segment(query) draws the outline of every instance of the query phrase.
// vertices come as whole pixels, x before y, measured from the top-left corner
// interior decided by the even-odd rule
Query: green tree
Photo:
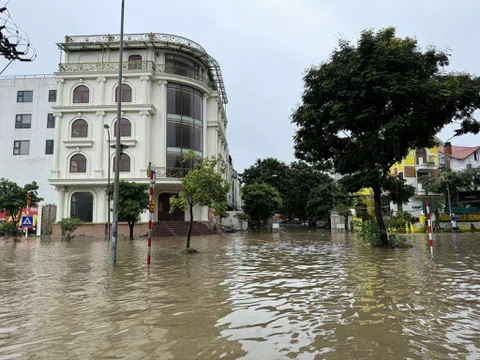
[[[0,182],[0,209],[4,210],[6,215],[11,217],[13,222],[17,224],[20,218],[21,210],[27,207],[27,194],[30,194],[31,201],[30,206],[35,206],[44,199],[38,196],[38,184],[34,181],[21,187],[16,183],[1,177]]]
[[[388,176],[384,184],[384,189],[390,191],[390,198],[396,205],[397,203],[398,212],[403,212],[403,205],[409,203],[410,199],[415,195],[415,187],[407,184],[405,179],[401,177]]]
[[[224,169],[217,170],[218,161],[213,157],[209,159],[205,158],[200,161],[191,152],[185,155],[184,161],[188,161],[193,158],[196,160],[192,170],[182,179],[181,189],[177,197],[170,198],[170,211],[173,212],[177,209],[184,211],[189,211],[190,217],[190,224],[186,242],[186,249],[190,249],[190,241],[194,218],[193,213],[194,206],[209,207],[213,207],[217,215],[223,214],[226,210],[226,205],[228,198],[229,185],[224,177]]]
[[[243,209],[246,214],[250,216],[250,218],[255,220],[258,228],[260,228],[261,221],[263,218],[267,218],[271,216],[282,207],[282,200],[279,191],[274,187],[268,184],[262,183],[253,183],[242,187],[242,193]]]
[[[148,185],[146,184],[122,181],[119,182],[119,194],[118,215],[119,221],[124,221],[128,223],[129,227],[129,239],[133,241],[133,233],[135,224],[140,220],[140,215],[148,208],[149,204]],[[109,195],[110,199],[113,199],[113,183],[109,190]]]
[[[403,159],[411,148],[432,147],[435,134],[454,119],[465,122],[473,121],[473,113],[480,105],[478,81],[468,74],[445,73],[445,68],[449,63],[448,55],[431,47],[421,50],[414,38],[397,38],[394,28],[387,28],[376,32],[369,30],[362,33],[356,46],[342,40],[328,61],[307,71],[304,77],[305,86],[301,103],[291,117],[298,128],[295,138],[296,156],[326,171],[332,171],[348,177],[356,190],[367,187],[372,188],[375,202],[375,213],[383,246],[387,244],[387,234],[381,211],[381,193],[393,164]]]
[[[307,205],[310,199],[310,194],[316,187],[324,184],[328,187],[330,187],[330,198],[332,198],[331,192],[333,188],[332,186],[333,182],[330,176],[315,169],[304,162],[292,162],[289,168],[287,182],[288,188],[283,197],[284,202],[283,207],[285,212],[289,218],[297,217],[305,221],[308,218],[312,218],[312,215]]]
[[[468,170],[460,171],[453,171],[450,169],[443,168],[439,177],[435,178],[431,177],[422,177],[420,181],[428,193],[439,194],[443,195],[445,199],[445,204],[448,209],[449,199],[453,208],[456,204],[457,206],[458,193],[462,191],[468,191],[473,190],[473,186],[475,181],[472,171]]]

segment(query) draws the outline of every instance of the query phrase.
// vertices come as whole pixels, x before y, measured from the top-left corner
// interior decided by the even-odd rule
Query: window
[[[142,56],[140,55],[130,55],[128,59],[128,68],[129,70],[142,69]]]
[[[77,86],[74,91],[73,100],[74,103],[89,103],[89,89],[88,87],[84,85],[79,85],[81,86]]]
[[[131,87],[127,84],[122,84],[121,94],[122,98],[122,102],[132,102],[132,91]],[[119,101],[118,100],[118,86],[115,91],[115,102]]]
[[[47,122],[47,128],[55,128],[55,119],[54,115],[50,113],[49,115],[48,113]]]
[[[478,154],[475,150],[474,155],[474,160],[477,161],[478,161]]]
[[[46,140],[45,154],[48,155],[52,155],[54,150],[54,140]]]
[[[130,170],[130,157],[126,154],[121,154],[120,157],[120,172],[129,172]],[[115,159],[114,157],[113,164],[113,171],[115,171]]]
[[[57,94],[57,90],[49,90],[49,94],[48,99],[49,102],[56,102]]]
[[[88,126],[87,122],[83,119],[77,119],[79,120],[75,120],[72,124],[72,130],[71,134],[72,138],[82,138],[87,137],[88,133]]]
[[[120,131],[121,137],[130,137],[131,135],[131,124],[129,120],[124,118],[123,117],[120,121]],[[116,137],[117,123],[118,122],[115,122],[114,127],[114,137]]]
[[[80,154],[75,154],[77,155],[72,156],[70,160],[70,172],[73,173],[82,173],[86,172],[86,159],[84,155]]]
[[[203,146],[203,108],[202,93],[190,87],[169,83],[167,94],[167,167],[182,167],[182,159],[186,152],[193,149],[199,156],[202,156]]]
[[[32,102],[33,100],[33,91],[18,91],[17,94],[17,101],[18,103],[23,102]]]
[[[31,128],[31,114],[17,114],[16,117],[15,124],[15,128],[18,129],[27,129]]]
[[[21,140],[19,141],[14,141],[13,155],[29,155],[29,151],[30,141],[28,140]]]
[[[88,192],[77,192],[72,195],[71,201],[70,218],[77,218],[85,222],[93,222],[93,195]]]

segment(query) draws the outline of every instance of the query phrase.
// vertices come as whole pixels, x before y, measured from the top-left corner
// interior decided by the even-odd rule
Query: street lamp
[[[108,168],[107,172],[108,174],[107,193],[108,219],[107,226],[108,226],[107,230],[107,234],[108,240],[111,240],[111,229],[110,218],[111,214],[110,195],[109,193],[110,189],[110,183],[111,161],[111,157],[110,146],[111,140],[110,127],[108,124],[104,124],[104,129],[108,130],[107,131],[108,137]]]
[[[122,96],[122,86],[123,64],[123,47],[124,41],[123,37],[124,31],[124,18],[125,0],[121,0],[121,28],[120,33],[119,56],[119,70],[118,75],[117,98],[117,114],[116,131],[115,162],[114,187],[113,202],[113,231],[111,245],[111,252],[110,261],[112,265],[116,265],[116,253],[118,229],[118,213],[119,191],[119,184],[120,156],[121,146],[120,142],[121,126],[120,127]]]

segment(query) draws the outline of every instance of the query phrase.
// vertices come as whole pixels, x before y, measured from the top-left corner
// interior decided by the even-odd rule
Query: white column
[[[203,158],[208,157],[207,148],[207,121],[208,113],[207,108],[208,104],[207,99],[208,99],[208,95],[204,93],[203,96],[203,139],[202,154]]]
[[[43,205],[38,205],[37,208],[37,223],[36,234],[37,236],[41,236],[42,218],[42,211]]]
[[[104,105],[105,103],[105,94],[106,82],[106,78],[104,77],[99,77],[98,76],[97,81],[100,85],[100,89],[95,99],[95,104],[100,105]]]
[[[97,139],[98,137],[98,141],[95,141],[94,147],[97,148],[97,165],[95,169],[95,177],[103,178],[103,160],[105,156],[104,152],[105,134],[106,131],[103,126],[104,125],[105,111],[96,111],[97,120],[96,127],[97,136],[92,138]],[[107,145],[110,146],[110,144]]]
[[[107,193],[106,188],[104,189],[102,188],[97,191],[97,197],[98,201],[97,208],[97,217],[94,222],[99,222],[104,223],[106,222],[107,212],[107,207],[108,209],[107,202]]]
[[[136,164],[137,164],[137,168],[140,172],[140,176],[142,177],[146,176],[144,170],[146,170],[148,166],[148,162],[153,160],[149,159],[150,149],[150,126],[149,115],[150,115],[148,111],[140,111],[140,115],[142,119],[142,125],[145,131],[143,146],[144,147],[142,152],[138,151],[138,158]],[[152,165],[157,165],[153,163]],[[136,137],[139,138],[141,137]]]
[[[64,96],[63,95],[65,79],[57,79],[57,98],[56,105],[60,106],[63,105],[64,105],[63,100]]]
[[[161,141],[154,143],[152,147],[153,152],[152,157],[154,159],[156,167],[166,167],[166,156],[167,134],[167,81],[161,80],[157,82],[160,86],[160,104],[157,117],[158,121],[158,125],[156,128],[160,131],[151,138],[153,139],[157,138]]]
[[[137,103],[149,104],[151,103],[149,87],[149,83],[150,79],[149,76],[141,76],[140,79],[142,83],[142,92],[140,95],[140,101],[137,101]],[[139,99],[138,96],[137,99]]]
[[[63,187],[56,187],[57,195],[57,205],[56,220],[57,222],[64,218],[65,198],[65,188]]]
[[[54,113],[55,119],[55,127],[54,150],[54,160],[53,169],[51,173],[52,178],[57,179],[59,178],[61,173],[60,168],[60,151],[61,147],[60,147],[62,136],[61,130],[62,126],[62,122],[61,119],[63,114],[58,112]]]

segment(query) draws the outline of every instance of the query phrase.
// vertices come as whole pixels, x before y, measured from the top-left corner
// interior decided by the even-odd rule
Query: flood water
[[[0,239],[0,359],[350,359],[480,359],[480,234],[455,234],[435,235],[435,252],[432,260],[424,235],[411,237],[414,247],[410,249],[372,249],[362,246],[350,235],[314,232],[273,235],[235,234],[193,238],[191,245],[202,252],[192,256],[182,256],[175,254],[183,245],[184,239],[159,239],[153,242],[152,266],[146,267],[146,240],[120,240],[118,248],[118,265],[114,269],[108,264],[109,244],[102,240],[78,239],[68,242],[46,239],[13,244]]]

